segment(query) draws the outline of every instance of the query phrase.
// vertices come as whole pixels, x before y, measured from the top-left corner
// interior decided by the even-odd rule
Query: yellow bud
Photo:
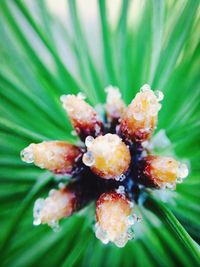
[[[70,216],[73,212],[75,208],[76,201],[76,197],[75,194],[66,189],[56,190],[54,189],[49,192],[49,196],[45,199],[39,198],[41,199],[36,200],[34,207],[33,213],[34,219],[34,225],[44,224],[48,224],[49,226],[54,227],[60,219]]]
[[[106,107],[106,111],[108,119],[108,121],[112,121],[114,119],[119,119],[122,115],[125,109],[125,105],[121,97],[121,94],[118,88],[117,87],[109,86],[104,90],[107,92]]]
[[[61,96],[61,98],[62,103],[63,101],[63,106],[67,113],[71,122],[77,133],[81,138],[82,140],[86,139],[84,138],[89,135],[96,136],[100,135],[102,132],[103,125],[97,113],[94,108],[84,101],[83,97],[72,95],[65,95]]]
[[[110,193],[105,193],[101,195],[96,204],[96,218],[97,222],[96,227],[96,236],[104,243],[108,243],[109,241],[114,242],[117,246],[122,247],[127,243],[128,239],[134,238],[130,230],[135,221],[134,216],[132,216],[132,206],[129,200],[125,196],[125,195],[114,192]]]
[[[96,137],[98,138],[92,139],[88,136],[86,139],[87,152],[83,156],[83,161],[85,165],[90,166],[91,170],[96,174],[103,178],[107,179],[111,179],[122,180],[125,178],[124,174],[128,169],[131,161],[131,157],[129,149],[119,136],[115,134],[105,134],[107,135]],[[88,142],[88,138],[90,138],[90,142]]]
[[[160,101],[161,101],[163,97],[162,93],[157,91],[155,94],[148,85],[144,85],[141,90],[132,101],[125,111],[120,124],[120,130],[123,135],[127,138],[135,142],[141,142],[150,138],[156,126],[157,122],[158,112],[161,107]]]
[[[145,158],[144,157],[145,166],[144,171],[144,175],[146,178],[146,182],[150,181],[158,187],[163,188],[167,187],[173,189],[175,188],[177,182],[180,183],[188,174],[188,170],[186,165],[180,163],[174,159],[170,157],[154,156],[149,156]]]
[[[78,147],[75,146],[66,142],[60,141],[46,141],[48,142],[44,142],[37,144],[31,144],[23,150],[22,150],[21,154],[22,160],[28,163],[32,163],[33,162],[38,167],[47,169],[56,173],[70,173],[72,170],[76,161],[76,160],[81,153]]]

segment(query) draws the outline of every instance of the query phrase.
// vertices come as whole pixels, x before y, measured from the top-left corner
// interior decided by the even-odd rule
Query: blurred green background
[[[200,165],[200,39],[200,9],[198,0],[129,0],[98,0],[60,1],[48,0],[2,0],[0,4],[0,166],[0,251],[1,266],[68,266],[146,266],[200,266],[199,248],[197,244],[200,239],[200,212],[199,201],[200,181],[199,177]],[[111,244],[105,246],[96,239],[93,231],[94,219],[94,205],[92,204],[83,211],[63,221],[61,231],[55,233],[45,225],[38,227],[32,226],[32,211],[34,201],[41,196],[46,196],[48,191],[59,183],[50,172],[22,163],[19,156],[20,150],[32,142],[39,142],[45,140],[67,140],[77,142],[71,134],[71,126],[61,106],[59,98],[61,94],[84,92],[89,102],[95,106],[105,101],[104,87],[110,84],[118,86],[127,104],[131,101],[135,94],[144,83],[149,83],[153,89],[162,90],[165,96],[159,116],[159,122],[155,137],[156,143],[167,141],[165,145],[158,146],[157,153],[176,156],[180,161],[186,161],[190,168],[189,177],[172,192],[156,192],[143,203],[138,206],[138,210],[142,215],[142,222],[136,226],[134,240],[129,242],[122,250]]]

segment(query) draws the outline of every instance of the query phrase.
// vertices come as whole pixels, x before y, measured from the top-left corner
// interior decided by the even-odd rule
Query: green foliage
[[[199,249],[197,244],[200,240],[200,210],[198,202],[200,185],[199,175],[200,141],[200,94],[199,71],[200,50],[199,35],[200,16],[198,0],[169,1],[155,0],[146,1],[126,0],[122,1],[117,20],[114,25],[110,23],[110,10],[106,1],[98,0],[96,24],[86,26],[94,27],[99,41],[86,33],[79,7],[78,1],[68,1],[69,18],[65,24],[59,18],[51,13],[45,1],[2,0],[0,8],[0,53],[1,57],[0,80],[0,174],[1,184],[0,188],[1,262],[3,266],[115,266],[198,266],[200,262]],[[20,159],[20,150],[30,143],[54,139],[76,141],[70,133],[71,127],[59,100],[60,94],[84,92],[93,106],[105,100],[104,86],[111,84],[119,87],[125,100],[128,104],[143,83],[150,83],[153,89],[159,88],[165,95],[157,129],[165,129],[172,145],[160,152],[165,154],[173,151],[179,159],[188,161],[190,165],[190,174],[184,183],[177,186],[176,192],[159,194],[147,192],[147,199],[138,208],[142,214],[143,220],[136,230],[136,238],[123,249],[118,249],[112,245],[104,246],[94,236],[90,214],[94,210],[90,206],[83,212],[63,221],[61,232],[55,233],[46,226],[32,227],[32,209],[34,200],[42,194],[47,194],[49,188],[56,185],[55,179],[50,173],[25,164]]]

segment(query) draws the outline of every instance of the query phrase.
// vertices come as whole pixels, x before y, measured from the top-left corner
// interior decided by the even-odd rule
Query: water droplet
[[[120,185],[115,191],[119,194],[125,194],[125,187]]]
[[[156,97],[159,102],[163,100],[164,96],[165,95],[161,92],[163,91],[158,90],[157,89],[154,93]]]
[[[97,124],[95,124],[95,134],[98,135],[99,135],[101,131],[101,127]]]
[[[77,95],[78,98],[84,100],[86,99],[86,95],[82,92],[79,92]]]
[[[77,136],[77,132],[74,130],[72,130],[71,133],[72,136]]]
[[[142,219],[141,216],[139,216],[136,214],[131,215],[133,216],[134,220],[135,223],[140,222],[141,222]]]
[[[55,189],[51,189],[49,192],[49,196],[55,195],[53,194],[57,191]]]
[[[143,92],[151,90],[151,89],[150,85],[146,84],[144,84],[140,89],[141,92]]]
[[[165,183],[164,183],[160,185],[160,190],[165,190],[167,188]]]
[[[103,229],[99,226],[98,222],[95,226],[96,231],[95,232],[96,237],[100,240],[102,241],[102,243],[106,244],[110,241],[109,240],[105,231],[103,231]]]
[[[127,233],[129,241],[130,240],[134,238],[134,229],[131,225],[131,227],[129,227]]]
[[[167,189],[169,189],[174,190],[176,187],[176,183],[166,183],[165,185]]]
[[[33,222],[33,225],[37,226],[41,224],[41,219],[39,218],[35,218]]]
[[[89,152],[86,152],[83,156],[82,160],[85,165],[90,167],[90,166],[94,165],[95,161],[95,159],[92,153],[93,152],[87,151]]]
[[[117,181],[123,182],[122,181],[127,177],[123,174],[120,175],[115,178],[116,182]]]
[[[61,182],[58,184],[58,188],[60,189],[64,189],[65,188],[65,184]]]
[[[125,246],[127,242],[128,241],[126,236],[123,236],[119,238],[114,241],[114,242],[116,246],[121,248]]]
[[[149,141],[144,141],[143,143],[142,141],[142,146],[143,148],[147,148],[148,150],[149,145]]]
[[[51,227],[54,232],[58,232],[60,229],[60,227],[58,221],[52,221],[47,224]]]
[[[141,154],[141,156],[142,158],[147,156],[147,154],[148,156],[147,151],[143,150]],[[148,149],[149,149],[149,148],[148,147]]]
[[[123,174],[121,174],[119,177],[119,181],[122,181],[127,177]]]
[[[136,219],[134,215],[130,215],[128,218],[128,223],[129,225],[133,225],[136,221]]]
[[[69,95],[61,95],[60,97],[60,101],[64,103],[68,96]]]
[[[36,165],[42,169],[44,169],[44,165],[45,167],[44,163],[38,163],[40,164]]]
[[[188,168],[186,164],[180,164],[178,170],[177,174],[178,178],[182,178],[183,179],[187,177],[189,172],[188,169]]]
[[[41,223],[41,212],[45,204],[45,200],[41,198],[40,198],[36,200],[34,205],[33,212],[33,217],[34,219],[33,224],[36,225],[42,224]]]
[[[34,161],[33,148],[33,144],[30,145],[23,150],[21,151],[20,155],[22,160],[27,163],[33,163]]]
[[[177,183],[179,184],[183,182],[183,179],[181,178],[177,178],[176,180],[176,184]]]
[[[86,147],[90,147],[92,144],[94,140],[95,139],[91,136],[87,136],[85,140],[85,143]]]

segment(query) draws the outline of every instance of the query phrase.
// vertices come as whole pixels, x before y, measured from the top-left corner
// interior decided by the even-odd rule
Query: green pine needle
[[[199,36],[200,32],[200,23],[199,1],[153,0],[149,1],[123,0],[119,8],[115,22],[111,23],[111,14],[115,9],[110,7],[111,1],[99,0],[95,5],[95,24],[89,17],[85,18],[82,12],[80,1],[67,1],[68,13],[65,22],[50,9],[50,0],[1,1],[0,12],[0,52],[1,58],[0,81],[0,201],[0,223],[1,227],[0,244],[1,266],[68,266],[167,266],[196,266],[200,264],[199,242],[200,222],[199,217],[200,211],[198,202],[200,186],[199,174],[200,140],[200,93],[199,70],[200,48]],[[163,90],[165,96],[159,116],[158,133],[160,129],[164,129],[171,142],[170,146],[160,153],[173,153],[182,160],[186,160],[190,165],[190,174],[184,183],[177,186],[177,191],[164,195],[147,193],[146,201],[138,207],[142,214],[143,220],[136,230],[136,238],[128,243],[122,250],[110,245],[104,246],[94,236],[90,215],[93,207],[62,221],[62,231],[55,233],[45,226],[37,228],[32,225],[32,209],[35,198],[48,193],[50,185],[55,185],[55,180],[52,174],[32,166],[26,166],[20,159],[20,151],[31,142],[40,142],[44,140],[66,140],[77,142],[71,134],[72,128],[61,106],[59,98],[61,94],[75,94],[81,91],[86,94],[89,102],[94,105],[100,104],[105,101],[104,87],[111,84],[119,87],[126,102],[130,102],[143,83],[150,83],[153,89]],[[90,8],[88,0],[83,2]]]

